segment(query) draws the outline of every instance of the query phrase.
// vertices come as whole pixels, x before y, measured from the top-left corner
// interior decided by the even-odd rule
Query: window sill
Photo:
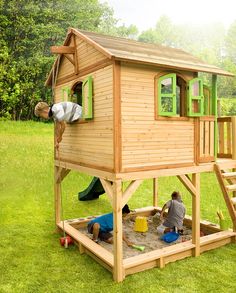
[[[184,117],[174,116],[176,117],[171,116],[167,117],[166,115],[166,117],[162,116],[159,116],[154,119],[157,121],[190,121],[195,117]]]
[[[91,119],[92,120],[80,119],[79,120],[71,123],[67,123],[70,124],[85,124],[90,122],[91,121],[93,120]]]

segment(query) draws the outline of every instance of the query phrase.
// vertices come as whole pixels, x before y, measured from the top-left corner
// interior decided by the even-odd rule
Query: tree
[[[155,28],[145,31],[139,36],[139,40],[141,41],[155,43],[168,46],[174,46],[175,44],[176,35],[175,34],[175,30],[174,26],[171,21],[167,16],[163,15],[164,16],[161,16],[157,23]]]
[[[234,64],[236,64],[236,20],[230,27],[227,34],[226,39],[226,52],[227,56],[231,59]]]
[[[107,5],[100,4],[98,0],[41,0],[4,0],[0,2],[0,27],[2,33],[0,55],[1,66],[0,67],[0,116],[9,117],[13,119],[29,119],[33,117],[33,108],[36,102],[43,99],[51,98],[49,90],[44,88],[44,83],[55,57],[50,54],[50,46],[62,43],[67,31],[68,27],[77,27],[81,29],[97,31],[101,29],[104,24],[103,18],[107,18],[112,22],[112,14]]]

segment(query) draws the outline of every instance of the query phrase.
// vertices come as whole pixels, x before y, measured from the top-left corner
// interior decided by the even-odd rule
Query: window
[[[82,105],[82,82],[80,82],[76,83],[72,88],[71,93],[71,101],[80,105],[81,107]]]
[[[71,101],[78,104],[83,107],[83,118],[86,119],[92,119],[93,117],[93,103],[92,99],[93,91],[93,81],[91,76],[88,76],[83,82],[81,81],[78,82],[74,85],[73,86],[71,90],[70,101]]]
[[[176,74],[169,74],[159,78],[158,83],[158,111],[159,115],[166,116],[175,116],[176,114]]]
[[[210,115],[211,110],[210,105],[210,90],[204,84],[204,91],[203,88],[203,81],[199,78],[195,78],[191,80],[187,83],[183,77],[179,74],[171,73],[162,76],[158,78],[157,83],[157,96],[158,114],[159,116],[176,117],[197,117],[205,115]]]
[[[187,104],[187,115],[191,117],[196,117],[205,115],[204,114],[204,102],[203,87],[203,83],[201,79],[199,78],[195,78],[191,80],[190,80],[188,84]]]
[[[158,115],[161,116],[176,116],[174,117],[186,116],[186,83],[184,79],[180,76],[173,73],[174,74],[168,74],[160,77],[157,82],[158,91]]]

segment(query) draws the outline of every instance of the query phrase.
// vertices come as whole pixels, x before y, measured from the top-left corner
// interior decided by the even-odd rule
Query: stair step
[[[229,172],[225,173],[222,173],[222,177],[226,179],[236,178],[236,172]]]
[[[234,198],[231,198],[231,203],[232,201],[233,205],[236,205],[236,197],[232,197]]]
[[[233,185],[227,185],[226,188],[228,191],[236,191],[236,184],[231,184]]]

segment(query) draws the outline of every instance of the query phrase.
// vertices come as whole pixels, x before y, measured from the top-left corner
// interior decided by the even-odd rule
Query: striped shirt
[[[82,107],[79,105],[75,103],[69,102],[62,102],[54,104],[51,108],[52,114],[53,119],[60,122],[63,121],[70,123],[75,121],[82,117]]]

